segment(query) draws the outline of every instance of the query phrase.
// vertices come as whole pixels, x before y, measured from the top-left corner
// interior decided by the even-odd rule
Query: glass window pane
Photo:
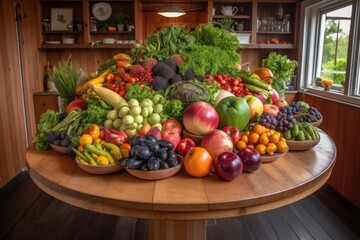
[[[321,66],[320,77],[323,79],[331,79],[334,81],[334,85],[343,86],[345,82],[346,69],[350,27],[351,21],[351,6],[350,6],[339,9],[325,13],[325,22],[323,32],[323,42],[322,47]]]

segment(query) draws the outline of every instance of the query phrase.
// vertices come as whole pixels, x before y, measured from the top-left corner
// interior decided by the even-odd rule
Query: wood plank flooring
[[[0,190],[0,239],[88,239],[146,240],[147,225],[145,220],[141,219],[114,216],[96,213],[72,206],[56,199],[41,191],[32,181],[27,172],[22,172],[8,184]],[[300,201],[284,207],[262,213],[233,218],[209,220],[207,227],[207,240],[233,240],[237,239],[254,240],[290,240],[294,239],[307,240],[353,240],[360,239],[360,210],[351,204],[333,189],[326,185],[314,194]]]

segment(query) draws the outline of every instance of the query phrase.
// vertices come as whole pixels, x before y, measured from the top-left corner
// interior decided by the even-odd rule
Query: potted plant
[[[119,12],[117,16],[117,25],[118,31],[124,31],[124,27],[128,24],[130,23],[130,17],[128,13],[124,12]]]
[[[271,52],[268,56],[268,58],[262,60],[262,67],[266,67],[272,71],[273,75],[272,87],[278,92],[281,99],[284,99],[285,97],[286,84],[289,82],[291,77],[294,73],[295,69],[298,65],[297,61],[295,60],[291,60],[285,55],[278,54],[274,52]]]
[[[217,23],[219,23],[222,27],[223,28],[227,30],[230,30],[231,25],[235,23],[234,22],[233,19],[229,18],[224,18],[217,21]]]

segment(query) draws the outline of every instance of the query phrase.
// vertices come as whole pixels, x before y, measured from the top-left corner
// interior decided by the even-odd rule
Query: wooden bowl
[[[263,163],[272,162],[285,155],[286,155],[286,154],[289,150],[289,148],[286,152],[282,153],[275,153],[272,155],[261,155],[262,164]]]
[[[76,157],[76,162],[79,167],[80,168],[84,171],[89,173],[99,175],[110,174],[118,172],[123,168],[121,165],[114,163],[116,164],[106,165],[88,165],[84,164],[79,161],[78,157]]]
[[[286,142],[289,147],[289,150],[292,151],[301,151],[308,150],[312,148],[318,144],[320,140],[320,138],[317,140],[311,140],[299,141],[295,141],[289,140]]]
[[[67,154],[67,149],[68,148],[59,146],[51,144],[50,143],[50,147],[54,150],[60,153]]]
[[[200,146],[202,138],[204,137],[200,135],[196,135],[189,132],[184,128],[182,132],[183,138],[189,138],[193,140],[197,146]]]
[[[181,156],[177,155],[178,165],[174,167],[166,169],[162,169],[153,171],[147,171],[137,170],[125,168],[128,173],[135,177],[146,180],[158,180],[167,178],[174,175],[178,172],[179,172],[182,166],[182,162],[183,158]]]
[[[323,118],[321,118],[321,119],[315,122],[310,123],[315,127],[319,127],[322,122]]]

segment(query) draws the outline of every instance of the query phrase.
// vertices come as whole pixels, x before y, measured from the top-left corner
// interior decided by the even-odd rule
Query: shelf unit
[[[74,28],[78,22],[83,25],[83,31],[44,31],[43,25],[41,28],[38,49],[54,49],[58,48],[62,49],[96,49],[94,48],[103,49],[127,49],[131,48],[134,44],[101,44],[95,47],[93,42],[100,42],[104,38],[112,38],[116,40],[135,41],[136,32],[135,5],[135,0],[116,1],[112,0],[106,2],[110,4],[112,9],[112,13],[109,19],[102,21],[97,20],[98,31],[91,31],[90,26],[90,17],[94,17],[92,11],[94,4],[98,3],[98,0],[86,0],[82,1],[78,0],[73,1],[65,0],[58,1],[52,0],[39,0],[39,22],[43,19],[51,19],[51,8],[70,8],[74,9],[73,14]],[[132,23],[135,27],[135,30],[129,31],[108,31],[107,28],[108,25],[116,26],[116,17],[119,12],[125,12],[129,14]],[[75,44],[63,44],[63,38],[75,38]],[[60,44],[54,44],[54,41],[60,41]],[[53,43],[49,43],[50,40]]]
[[[243,44],[243,48],[256,49],[297,49],[297,36],[299,5],[299,1],[295,0],[284,0],[275,2],[271,0],[251,1],[226,1],[218,0],[209,2],[209,21],[217,21],[221,19],[228,18],[233,19],[235,23],[239,23],[240,20],[244,22],[243,31],[236,31],[236,27],[234,25],[232,32],[239,34],[251,34],[250,42]],[[281,5],[283,12],[283,16],[289,13],[290,25],[290,32],[276,31],[268,31],[259,29],[258,22],[265,18],[272,18],[275,20],[282,21],[282,19],[277,19],[277,11]],[[243,8],[243,13],[239,14],[239,10],[234,16],[226,16],[221,14],[221,10],[223,6],[237,7],[238,9]],[[215,15],[213,15],[214,9],[215,11]]]

